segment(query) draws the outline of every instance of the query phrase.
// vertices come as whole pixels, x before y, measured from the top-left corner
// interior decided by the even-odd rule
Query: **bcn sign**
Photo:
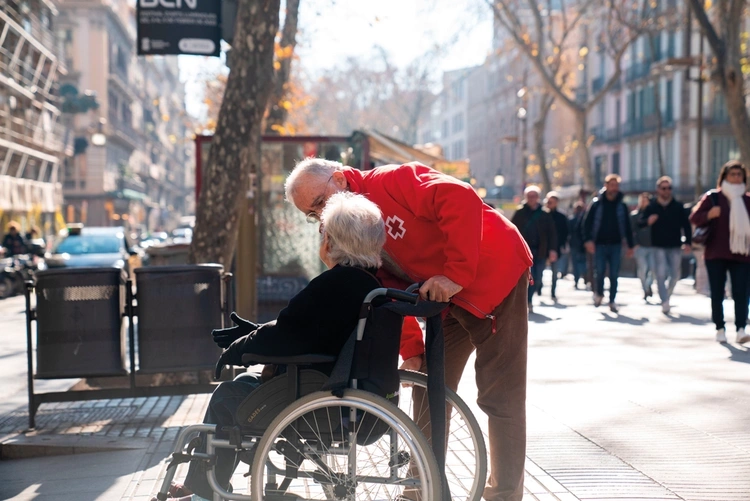
[[[176,55],[189,54],[209,56],[220,56],[220,50],[222,1],[212,0],[139,0],[137,4],[137,55]]]

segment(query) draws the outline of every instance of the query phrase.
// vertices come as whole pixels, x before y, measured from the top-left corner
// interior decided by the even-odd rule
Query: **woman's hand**
[[[418,355],[408,359],[403,362],[399,368],[401,370],[405,370],[420,371],[422,367],[423,361],[423,355]]]
[[[721,207],[719,206],[713,206],[708,212],[707,217],[709,220],[714,219],[720,217],[721,211]]]

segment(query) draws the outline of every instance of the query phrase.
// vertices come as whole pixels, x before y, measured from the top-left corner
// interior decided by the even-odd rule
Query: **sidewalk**
[[[694,294],[689,280],[678,285],[674,314],[666,318],[656,305],[644,305],[635,279],[621,280],[620,315],[592,306],[590,293],[573,290],[569,279],[558,284],[560,305],[543,296],[530,320],[527,475],[524,501],[629,500],[747,500],[750,492],[750,435],[745,431],[750,415],[750,353],[744,346],[715,344],[708,319],[709,299]],[[24,408],[0,416],[0,455],[17,459],[0,460],[0,499],[47,501],[147,501],[156,492],[172,443],[181,427],[201,420],[210,395],[195,395],[45,404],[39,409],[36,432],[23,434],[28,419]],[[487,420],[477,407],[472,359],[458,390],[484,427]],[[248,484],[241,471],[232,485]],[[178,478],[186,472],[183,465],[178,471]],[[733,340],[733,328],[727,334]]]

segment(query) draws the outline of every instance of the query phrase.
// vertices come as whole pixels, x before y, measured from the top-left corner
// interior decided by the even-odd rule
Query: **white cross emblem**
[[[387,229],[388,234],[395,240],[399,239],[404,237],[406,230],[403,225],[404,221],[396,216],[389,216],[385,222]]]

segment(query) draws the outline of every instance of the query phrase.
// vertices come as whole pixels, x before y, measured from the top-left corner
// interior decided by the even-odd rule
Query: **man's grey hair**
[[[524,195],[527,195],[532,192],[536,193],[537,195],[541,195],[541,191],[539,187],[535,185],[531,185],[527,187],[526,187],[524,191]]]
[[[297,183],[298,179],[301,174],[306,174],[317,180],[324,182],[331,178],[334,172],[342,170],[344,166],[339,162],[313,157],[307,157],[296,165],[285,181],[285,196],[286,200],[294,204],[294,195],[297,188]]]
[[[367,268],[375,268],[380,267],[382,263],[380,254],[386,239],[385,227],[380,210],[377,205],[361,195],[345,192],[339,192],[330,197],[321,215],[321,222],[323,230],[328,237],[330,245],[329,255],[335,263],[346,266],[357,266]]]

